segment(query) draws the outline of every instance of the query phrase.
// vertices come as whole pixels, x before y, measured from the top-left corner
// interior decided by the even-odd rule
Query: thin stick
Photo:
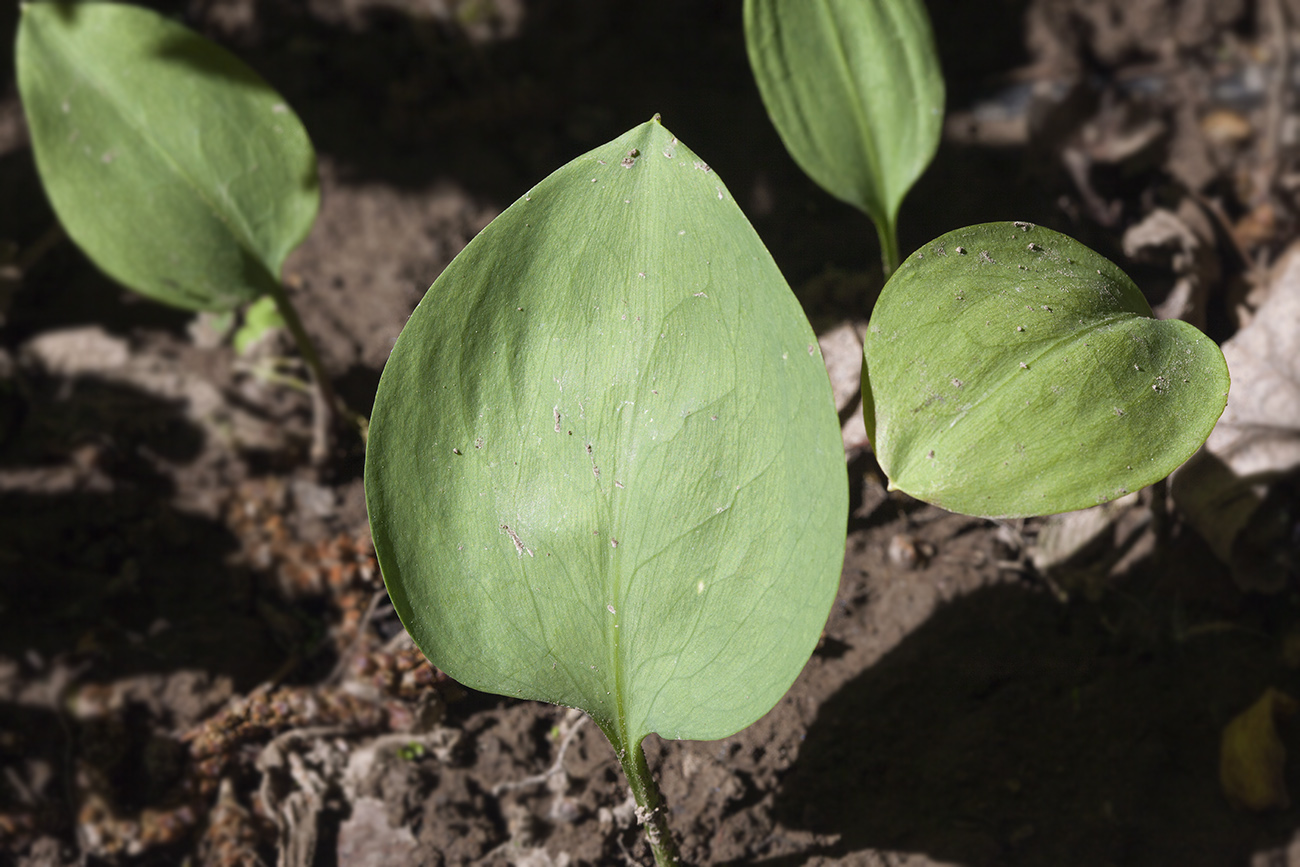
[[[1283,0],[1268,0],[1265,5],[1273,32],[1275,57],[1273,74],[1268,84],[1266,102],[1265,129],[1261,146],[1261,156],[1256,196],[1262,199],[1273,192],[1280,168],[1280,153],[1283,143],[1283,124],[1286,118],[1291,71],[1291,51],[1287,12]]]
[[[568,727],[563,736],[554,761],[551,766],[541,773],[513,781],[498,783],[492,787],[491,794],[497,798],[506,792],[544,783],[551,777],[564,772],[564,762],[566,754],[576,735],[586,722],[589,717],[579,711],[577,719]]]
[[[366,633],[378,607],[388,594],[386,589],[381,588],[373,593],[366,610],[358,622],[356,633],[346,649],[340,656],[333,670],[325,680],[325,685],[334,685],[341,681],[346,673],[348,668],[361,649],[366,637]]]
[[[311,373],[312,385],[313,421],[313,438],[310,456],[313,465],[322,466],[329,457],[332,433],[337,415],[336,399],[330,380],[323,367],[318,354],[282,284],[276,282],[270,290],[271,296]]]
[[[1170,524],[1168,508],[1168,478],[1155,482],[1149,489],[1151,498],[1149,508],[1151,517],[1150,524],[1154,534],[1156,547],[1156,556],[1161,559],[1170,551]]]
[[[37,263],[47,253],[54,248],[57,244],[66,239],[66,234],[61,225],[56,223],[25,248],[19,254],[15,263],[21,276],[25,276]]]

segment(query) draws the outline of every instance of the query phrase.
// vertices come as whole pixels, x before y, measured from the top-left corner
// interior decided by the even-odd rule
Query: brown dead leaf
[[[861,373],[863,361],[862,337],[866,328],[866,321],[851,322],[847,321],[818,336],[819,344],[832,386],[832,392],[837,411],[843,415],[850,405],[856,406],[842,426],[842,438],[846,453],[850,457],[868,446],[862,413],[861,390]]]
[[[1210,111],[1201,118],[1201,131],[1212,143],[1218,146],[1240,145],[1249,140],[1255,132],[1251,124],[1241,113],[1231,109],[1221,108]]]
[[[1296,700],[1270,686],[1256,703],[1229,722],[1222,734],[1220,761],[1220,782],[1226,796],[1234,806],[1255,811],[1285,809],[1290,805],[1284,777],[1286,750],[1277,731],[1277,723],[1293,716],[1298,708]]]
[[[1107,578],[1135,547],[1150,522],[1150,510],[1139,506],[1140,493],[1134,492],[1116,500],[1088,509],[1048,516],[1041,521],[1036,539],[1028,553],[1034,568],[1051,584],[1070,594],[1080,591],[1089,599],[1098,598]]]
[[[1293,520],[1275,497],[1268,508],[1260,508],[1281,488],[1286,476],[1300,469],[1300,248],[1293,247],[1279,264],[1268,295],[1252,322],[1222,346],[1233,381],[1226,409],[1202,450],[1174,475],[1172,488],[1175,501],[1221,560],[1230,566],[1237,585],[1248,590],[1273,593],[1281,589],[1296,566],[1290,537]]]
[[[1267,200],[1261,202],[1239,219],[1232,224],[1231,231],[1238,245],[1245,250],[1252,251],[1271,242],[1279,236],[1279,215],[1273,204]]]
[[[1125,232],[1123,239],[1124,252],[1128,257],[1141,261],[1167,264],[1178,279],[1165,300],[1156,307],[1157,316],[1162,319],[1179,318],[1204,330],[1206,319],[1206,304],[1210,288],[1221,279],[1221,266],[1215,240],[1215,229],[1205,213],[1191,197],[1185,197],[1176,212],[1159,207]]]
[[[858,328],[854,323],[846,321],[817,337],[831,384],[833,397],[837,411],[843,411],[860,391],[863,350]]]

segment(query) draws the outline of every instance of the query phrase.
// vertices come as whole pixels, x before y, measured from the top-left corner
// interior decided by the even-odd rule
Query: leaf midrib
[[[871,133],[871,122],[862,106],[862,99],[851,97],[850,102],[854,119],[863,145],[864,157],[869,167],[883,213],[871,215],[873,219],[892,222],[892,217],[889,213],[890,207],[886,199],[883,174],[880,167],[880,159],[875,139]],[[848,53],[843,31],[848,28],[838,28],[828,0],[818,0],[822,12],[821,19],[823,27],[828,26],[831,32],[831,41],[835,49],[832,54],[845,80],[850,86],[854,94],[858,94],[859,86],[848,59]]]
[[[1119,322],[1137,319],[1149,318],[1133,312],[1121,312],[1109,315],[1041,347],[1026,363],[1033,365],[1046,356],[1055,352],[1069,343],[1081,342],[1083,337],[1094,334],[1104,327]],[[986,388],[983,394],[968,405],[948,423],[947,430],[951,431],[959,425],[982,405],[995,397],[1021,372],[1019,368],[1008,368],[1009,372],[1005,374],[995,383]],[[907,467],[918,463],[913,444],[921,438],[915,435],[908,438],[906,442],[906,464],[902,470],[896,469],[895,476],[900,477],[907,473]],[[913,428],[914,432],[920,434],[919,430]]]

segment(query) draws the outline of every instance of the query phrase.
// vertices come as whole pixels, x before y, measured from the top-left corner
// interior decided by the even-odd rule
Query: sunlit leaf
[[[1199,448],[1225,407],[1229,373],[1218,346],[1184,321],[1156,321],[1140,291],[1117,266],[1069,237],[1025,223],[991,223],[950,232],[910,256],[888,282],[873,312],[864,346],[864,414],[875,455],[894,486],[918,498],[957,512],[990,516],[1021,516],[1068,511],[1107,502],[1163,478]]]
[[[716,173],[654,120],[566,165],[532,189],[474,239],[437,280],[406,325],[384,370],[371,418],[365,487],[376,549],[390,594],[405,626],[435,665],[474,688],[584,708],[619,749],[631,748],[651,731],[673,738],[722,738],[751,723],[775,704],[809,657],[836,591],[845,535],[847,484],[838,423],[816,338],[773,262]]]
[[[286,323],[273,298],[263,297],[248,306],[244,313],[243,323],[235,332],[232,339],[232,344],[238,354],[244,355],[256,344],[271,331],[285,328]]]
[[[785,146],[799,166],[827,192],[867,213],[879,228],[883,244],[895,246],[885,252],[887,263],[897,258],[894,228],[902,199],[922,173],[937,150],[943,122],[944,86],[927,12],[921,0],[746,0],[744,8],[746,40],[751,63],[765,106]]]
[[[281,97],[243,63],[222,48],[148,10],[115,3],[28,3],[23,6],[16,51],[18,82],[40,174],[49,199],[69,235],[101,269],[126,286],[158,300],[190,309],[229,310],[272,290],[287,253],[307,235],[319,205],[314,153],[303,127]]]

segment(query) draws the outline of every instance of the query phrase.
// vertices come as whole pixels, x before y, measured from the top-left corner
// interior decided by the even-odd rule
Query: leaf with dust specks
[[[477,236],[434,283],[400,335],[382,375],[371,421],[365,480],[373,537],[385,580],[401,620],[432,663],[473,688],[582,708],[598,722],[617,750],[634,749],[650,731],[672,738],[716,739],[730,735],[768,711],[794,680],[817,641],[838,585],[846,529],[847,483],[838,423],[816,337],[771,258],[716,174],[655,119],[562,167],[531,190]]]
[[[187,309],[229,310],[274,290],[285,257],[309,232],[318,208],[315,156],[304,128],[280,96],[242,62],[222,48],[148,10],[117,3],[40,3],[23,4],[16,49],[17,77],[38,168],[49,199],[68,234],[99,267],[117,281],[156,300]]]
[[[931,161],[938,147],[943,124],[944,84],[928,16],[922,0],[746,0],[744,7],[745,34],[749,58],[765,107],[787,150],[801,169],[830,194],[864,211],[876,223],[887,273],[897,265],[898,254],[895,225],[903,198]]]
[[[1117,266],[1069,237],[1026,223],[989,223],[949,232],[910,256],[886,285],[873,313],[864,344],[864,415],[873,448],[893,487],[950,510],[995,518],[1065,512],[1107,502],[1163,478],[1197,450],[1224,409],[1229,386],[1227,365],[1217,345],[1186,322],[1155,320],[1141,292]]]

